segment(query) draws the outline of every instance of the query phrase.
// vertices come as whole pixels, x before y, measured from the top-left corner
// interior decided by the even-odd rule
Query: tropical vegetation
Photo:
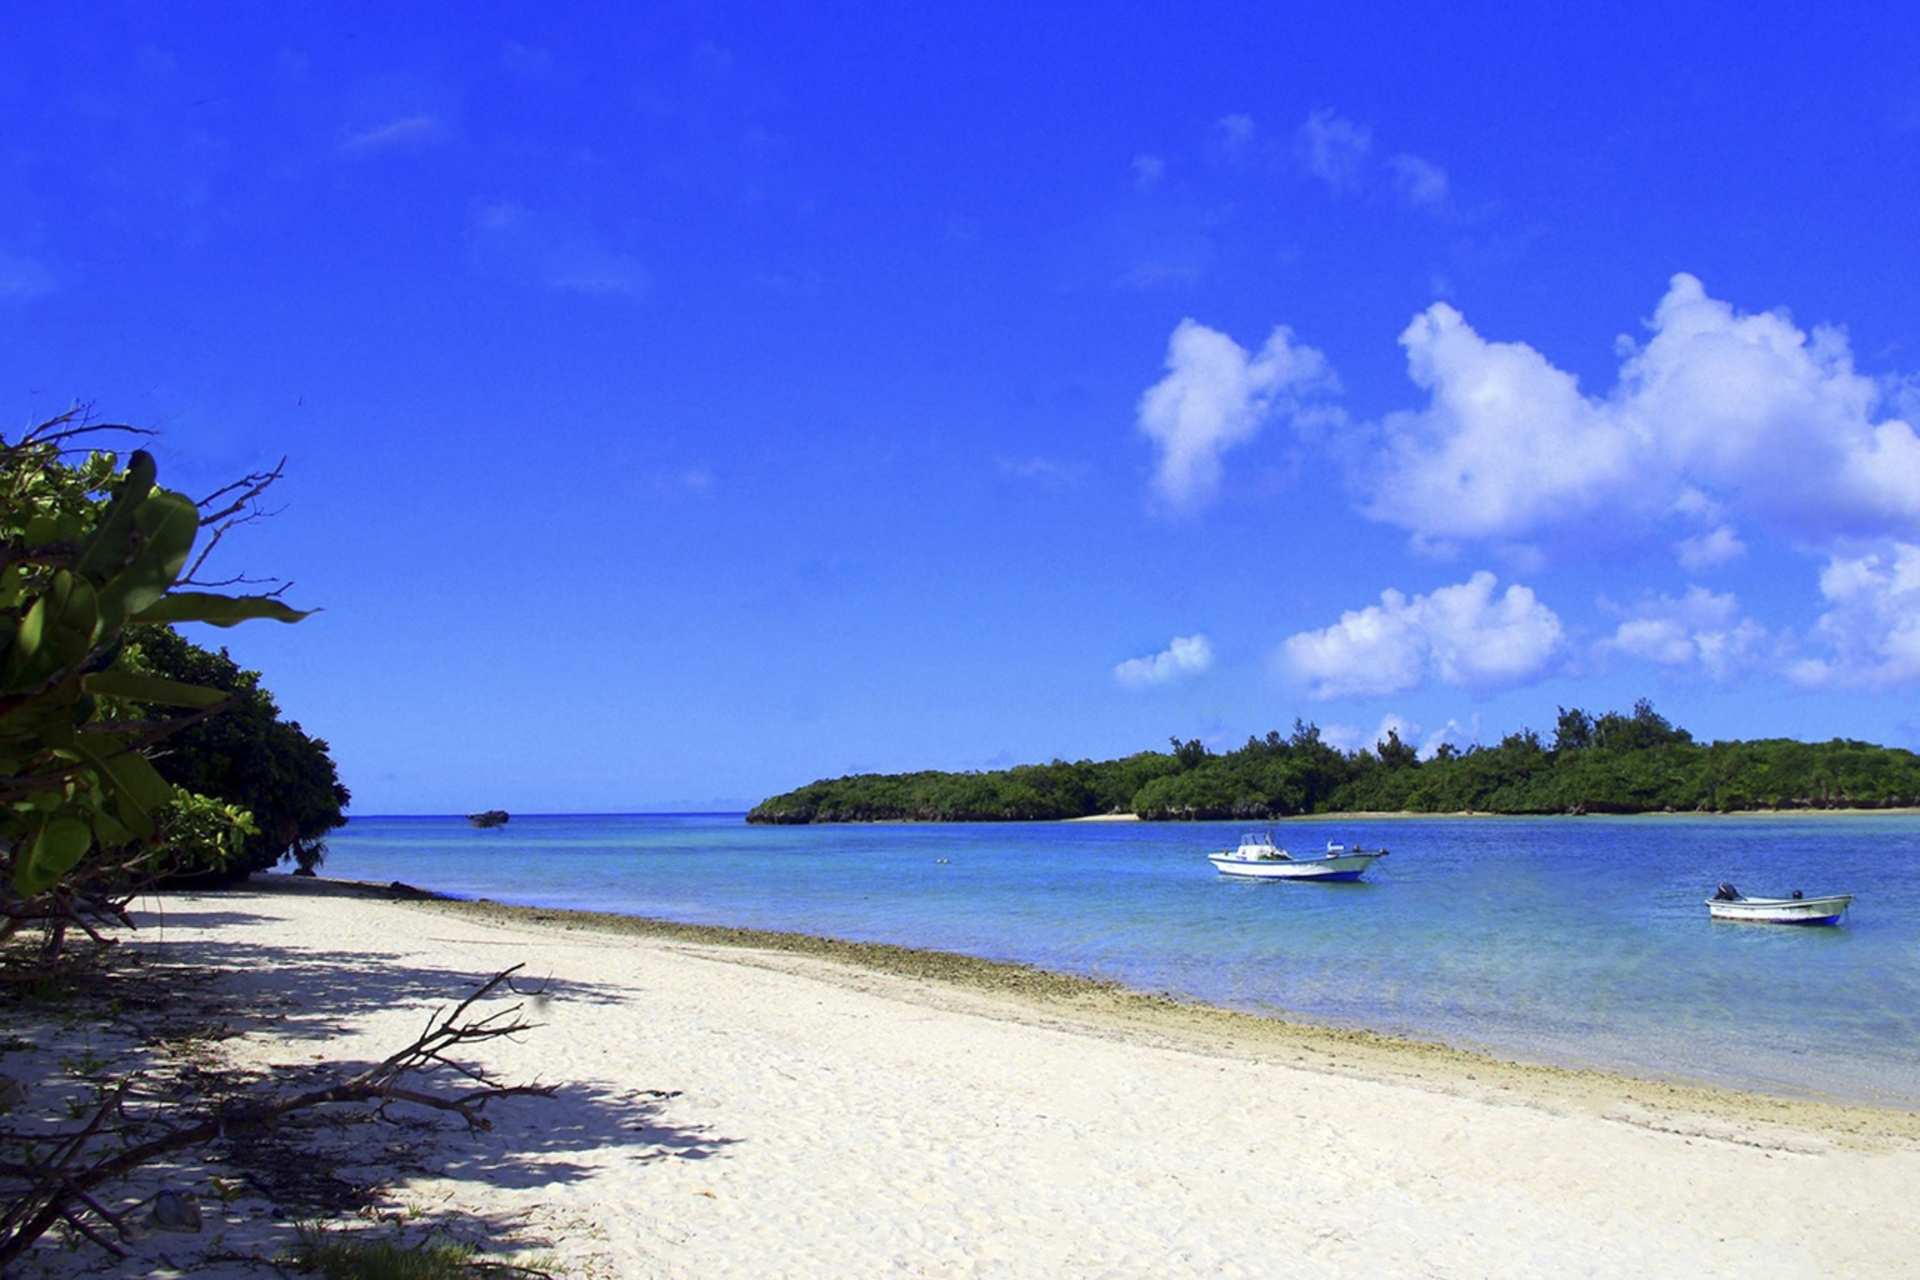
[[[254,501],[278,473],[249,476],[199,502],[158,485],[155,459],[142,449],[125,457],[85,446],[102,431],[136,435],[127,428],[97,426],[69,412],[0,445],[0,939],[32,920],[46,924],[48,953],[57,951],[69,925],[94,933],[94,922],[119,920],[132,890],[162,874],[246,867],[318,837],[346,801],[321,744],[290,726],[271,727],[278,713],[252,676],[174,636],[172,624],[195,622],[225,627],[256,618],[295,623],[307,615],[269,594],[231,594],[199,589],[194,576],[227,529],[254,516]]]
[[[113,967],[105,927],[127,922],[132,895],[159,879],[239,877],[291,855],[311,869],[349,798],[323,742],[285,720],[257,674],[178,635],[172,624],[304,619],[274,594],[228,594],[195,576],[225,532],[259,513],[253,503],[279,470],[248,477],[199,501],[158,485],[153,457],[87,448],[101,432],[138,433],[64,415],[0,445],[0,944],[0,1002],[12,1016],[54,1002],[84,1044],[90,1018],[123,1025],[130,1012],[119,995],[136,961]],[[514,990],[509,969],[431,1020],[411,1045],[314,1088],[248,1090],[194,1054],[192,1068],[156,1082],[103,1056],[61,1057],[59,1080],[0,1077],[0,1116],[28,1108],[24,1122],[0,1124],[0,1275],[55,1230],[119,1257],[144,1228],[109,1191],[137,1170],[201,1151],[193,1166],[316,1108],[407,1102],[484,1127],[487,1102],[511,1096],[551,1096],[551,1086],[500,1084],[481,1066],[456,1062],[466,1049],[528,1029],[513,1009],[489,1012],[479,1006]],[[431,1242],[416,1249],[314,1236],[299,1261],[332,1276],[544,1275],[537,1268],[482,1261],[468,1249]],[[165,1186],[151,1198],[150,1222],[197,1231],[193,1195]],[[192,1011],[166,1023],[167,1059],[202,1031]],[[466,1083],[454,1090],[413,1088],[417,1076],[452,1068]],[[163,1043],[157,1021],[133,1039],[138,1048]],[[9,1034],[1,1050],[31,1049],[32,1041]],[[33,923],[45,930],[33,956],[25,955]],[[45,1032],[49,1019],[27,1017],[22,1024]],[[84,933],[101,946],[66,945]]]
[[[1560,708],[1551,744],[1530,728],[1510,734],[1494,745],[1457,750],[1445,743],[1426,759],[1391,731],[1371,749],[1345,752],[1324,741],[1317,726],[1296,720],[1290,736],[1275,731],[1233,750],[1215,754],[1198,741],[1173,739],[1166,752],[1144,752],[1111,761],[1060,761],[996,771],[858,775],[818,781],[763,801],[747,815],[753,823],[1045,820],[1128,813],[1149,820],[1255,819],[1365,811],[1514,814],[1729,812],[1762,809],[1884,808],[1920,805],[1920,755],[1843,738],[1816,744],[1787,739],[1699,743],[1641,699],[1629,714]]]

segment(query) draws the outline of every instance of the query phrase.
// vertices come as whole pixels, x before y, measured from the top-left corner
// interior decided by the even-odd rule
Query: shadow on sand
[[[500,1188],[539,1189],[586,1182],[596,1173],[586,1154],[619,1149],[621,1159],[640,1162],[708,1159],[740,1140],[667,1119],[672,1092],[568,1081],[555,1086],[552,1097],[511,1096],[488,1103],[489,1129],[470,1131],[455,1115],[401,1104],[378,1116],[369,1105],[330,1107],[302,1114],[260,1138],[226,1144],[214,1154],[269,1203],[274,1220],[381,1214],[392,1209],[391,1191],[415,1175]],[[399,1009],[418,1009],[420,1030],[435,1011],[449,1011],[497,975],[415,962],[406,956],[284,948],[272,943],[277,920],[271,895],[236,899],[229,907],[199,893],[190,899],[149,899],[133,940],[149,976],[180,990],[196,989],[202,1036],[212,1041],[236,1034],[305,1041],[349,1034],[367,1015]],[[406,1231],[436,1230],[460,1238],[537,1249],[553,1245],[522,1221],[466,1211],[453,1204],[443,1211],[407,1209]],[[551,990],[528,978],[469,1011],[477,1017],[525,1004],[528,1038],[538,1042],[543,1001],[619,1005],[628,994],[619,989],[575,981]],[[254,1097],[291,1095],[344,1079],[376,1065],[373,1059],[330,1058],[279,1064],[245,1090]],[[449,1069],[414,1081],[425,1092],[456,1093],[474,1082]],[[448,1056],[467,1065],[483,1060],[484,1049],[455,1050]],[[404,1046],[379,1042],[371,1050],[382,1055]],[[537,1083],[503,1077],[501,1084]]]

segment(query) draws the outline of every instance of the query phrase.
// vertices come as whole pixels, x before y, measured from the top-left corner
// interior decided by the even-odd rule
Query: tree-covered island
[[[857,775],[815,782],[763,801],[746,815],[750,823],[1051,820],[1130,813],[1147,820],[1261,819],[1354,812],[1560,814],[1886,808],[1920,805],[1920,755],[1843,738],[1817,744],[1785,739],[1699,743],[1641,699],[1629,714],[1560,708],[1551,746],[1531,729],[1510,734],[1496,745],[1457,750],[1445,743],[1427,760],[1392,732],[1372,748],[1346,753],[1325,742],[1316,726],[1296,720],[1290,737],[1271,732],[1232,751],[1214,754],[1196,739],[1110,761],[1063,761],[992,771]]]

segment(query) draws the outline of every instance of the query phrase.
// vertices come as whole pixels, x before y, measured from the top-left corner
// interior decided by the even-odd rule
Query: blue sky
[[[1508,5],[1185,6],[505,5],[260,6],[13,6],[0,21],[0,402],[14,431],[73,405],[157,432],[162,480],[195,495],[286,456],[275,514],[223,547],[222,571],[283,578],[315,618],[216,634],[336,756],[360,813],[734,808],[823,775],[1116,756],[1195,736],[1222,750],[1303,717],[1348,747],[1394,728],[1427,748],[1552,727],[1557,706],[1626,710],[1641,696],[1702,739],[1849,736],[1920,749],[1920,220],[1920,40],[1895,6],[1605,6],[1534,19]]]

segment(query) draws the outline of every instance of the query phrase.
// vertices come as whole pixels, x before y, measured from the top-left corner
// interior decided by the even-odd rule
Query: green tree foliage
[[[1415,769],[1419,763],[1417,750],[1412,746],[1401,741],[1396,729],[1390,728],[1386,739],[1379,741],[1375,748],[1380,765],[1388,770]]]
[[[125,462],[98,450],[78,457],[80,440],[100,430],[69,413],[0,445],[0,887],[0,935],[33,918],[81,920],[75,904],[96,901],[106,885],[144,867],[170,842],[167,824],[178,794],[147,757],[156,744],[225,702],[228,694],[140,670],[125,659],[128,627],[194,621],[226,626],[257,617],[293,622],[306,615],[269,596],[226,596],[188,589],[193,548],[217,541],[229,517],[266,481],[259,480],[209,521],[186,496],[157,486],[154,459],[137,450]],[[213,815],[196,809],[196,822]]]
[[[1174,762],[1183,771],[1195,769],[1203,765],[1210,754],[1201,740],[1194,739],[1183,742],[1174,736],[1170,740]]]
[[[1561,707],[1558,712],[1554,750],[1559,753],[1584,749],[1594,744],[1594,727],[1591,717],[1581,710]]]
[[[326,742],[307,735],[296,721],[284,721],[270,692],[260,684],[260,673],[241,669],[222,649],[216,653],[191,643],[167,627],[138,627],[128,648],[128,661],[159,677],[227,692],[232,698],[218,714],[190,724],[169,738],[152,760],[160,775],[173,784],[228,803],[250,813],[254,828],[237,855],[224,861],[220,874],[236,878],[270,868],[291,854],[304,868],[319,864],[326,834],[344,824],[350,793],[340,781]]]
[[[959,774],[865,775],[818,782],[764,802],[747,815],[750,822],[1001,820],[1067,818],[1128,811],[1149,820],[1254,819],[1355,811],[1539,814],[1624,813],[1799,808],[1874,808],[1920,804],[1920,755],[1843,739],[1819,745],[1783,740],[1699,744],[1641,699],[1628,714],[1560,708],[1552,749],[1531,728],[1510,734],[1496,745],[1457,750],[1445,743],[1426,761],[1392,732],[1371,750],[1345,754],[1324,741],[1317,726],[1296,720],[1290,736],[1271,732],[1227,753],[1212,754],[1197,740],[1170,739],[1171,752],[1149,752],[1110,762],[1024,766],[1008,771]]]

